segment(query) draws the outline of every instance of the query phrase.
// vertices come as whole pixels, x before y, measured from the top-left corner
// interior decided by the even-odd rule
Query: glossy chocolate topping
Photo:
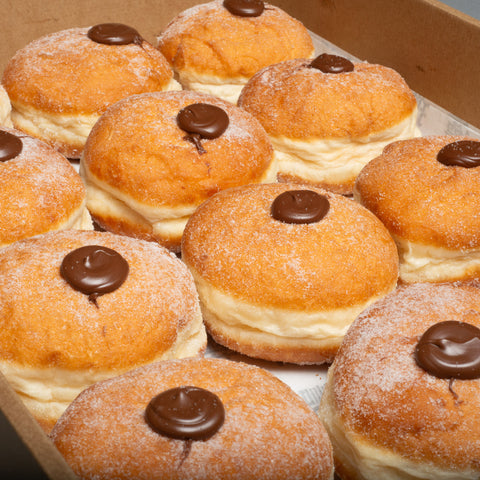
[[[0,130],[0,161],[6,161],[14,158],[20,154],[23,148],[23,144],[20,138],[8,132]]]
[[[207,390],[192,386],[182,386],[165,391],[153,398],[148,405],[145,412],[145,418],[150,427],[158,433],[175,439],[192,440],[206,440],[215,434],[224,423],[225,411],[222,402],[218,396]]]
[[[418,365],[430,374],[440,378],[471,379],[480,378],[480,329],[473,325],[457,321],[445,321],[433,325],[423,334],[415,348],[415,359]]]
[[[265,6],[263,0],[224,0],[223,5],[228,11],[234,15],[244,17],[255,17],[259,16],[263,13]]]
[[[188,133],[200,135],[203,138],[211,139],[216,138],[223,134],[229,124],[229,118],[226,112],[222,109],[214,105],[202,103],[196,103],[183,108],[177,115],[177,122],[179,127]]]
[[[131,27],[120,23],[106,23],[96,25],[90,28],[87,34],[90,39],[98,43],[109,45],[122,45],[132,44],[142,45],[143,40],[138,31]]]
[[[89,296],[89,300],[96,304],[96,298],[101,295],[111,292],[119,288],[124,282],[128,276],[129,268],[128,262],[116,251],[106,247],[94,245],[88,245],[72,251],[65,256],[60,267],[60,274],[70,285],[74,289],[83,293]]]
[[[354,70],[354,64],[346,58],[340,56],[329,54],[324,53],[315,58],[309,65],[312,68],[318,69],[324,73],[330,73],[334,74],[350,72]]]
[[[466,140],[460,140],[446,145],[437,153],[437,160],[441,163],[447,166],[458,166],[466,168],[471,168],[480,166],[480,141]]]
[[[328,212],[330,205],[328,199],[324,196],[310,190],[291,190],[281,193],[273,202],[271,208],[271,214],[273,218],[285,223],[306,224],[320,221]]]

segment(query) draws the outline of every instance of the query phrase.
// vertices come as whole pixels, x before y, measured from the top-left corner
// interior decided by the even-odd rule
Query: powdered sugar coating
[[[180,333],[200,317],[198,298],[191,275],[180,260],[156,244],[106,233],[81,231],[64,231],[51,233],[18,242],[0,251],[0,354],[4,362],[39,368],[52,366],[74,370],[123,371],[159,358],[172,347]],[[85,245],[101,245],[114,249],[129,262],[129,273],[124,283],[116,290],[97,298],[98,308],[82,293],[72,288],[60,275],[60,266],[64,256],[72,250]]]
[[[3,77],[3,83],[13,104],[17,102],[28,105],[32,104],[38,109],[58,113],[100,114],[111,104],[127,96],[147,91],[161,91],[173,77],[173,73],[166,60],[161,53],[145,41],[140,45],[107,45],[96,43],[87,37],[88,28],[73,28],[49,34],[32,42],[17,52],[7,65]]]
[[[217,359],[190,359],[157,363],[95,385],[81,394],[60,419],[50,437],[81,479],[197,479],[228,478],[233,480],[274,479],[322,480],[331,478],[332,472],[331,448],[324,429],[313,411],[288,387],[265,370],[246,364]],[[226,412],[224,424],[216,434],[208,440],[193,442],[190,451],[186,454],[186,442],[165,437],[154,432],[144,420],[144,410],[152,397],[167,389],[184,385],[190,385],[208,389],[220,397]]]
[[[452,386],[453,392],[449,390],[449,380],[440,379],[428,374],[416,364],[413,355],[415,346],[421,335],[433,324],[447,320],[459,320],[480,327],[480,292],[478,283],[464,284],[416,284],[406,287],[401,287],[363,312],[350,328],[333,364],[335,407],[351,435],[358,436],[360,441],[389,449],[414,461],[434,464],[441,468],[480,471],[480,380],[455,380]]]
[[[0,245],[5,245],[14,241],[40,234],[60,227],[78,214],[85,201],[85,189],[80,177],[64,156],[42,142],[25,135],[18,131],[2,127],[2,130],[21,138],[23,146],[21,153],[13,159],[0,162]]]

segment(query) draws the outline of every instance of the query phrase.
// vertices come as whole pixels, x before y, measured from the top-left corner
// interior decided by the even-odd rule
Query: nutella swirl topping
[[[449,143],[440,150],[437,155],[437,161],[447,166],[458,166],[466,168],[471,168],[480,166],[480,141],[466,140],[462,140],[450,143]]]
[[[20,138],[6,131],[0,130],[0,161],[6,161],[14,158],[18,156],[22,151],[23,147],[23,143]]]
[[[172,438],[186,440],[206,440],[214,435],[224,423],[225,415],[224,407],[219,397],[212,392],[204,389],[192,386],[182,386],[165,391],[154,397],[149,403],[145,412],[145,418],[147,423],[155,432]]]
[[[88,30],[87,36],[93,41],[97,43],[109,45],[126,45],[131,44],[142,45],[143,39],[137,30],[129,26],[118,23],[105,23],[103,24],[99,24],[92,27]]]
[[[473,325],[458,321],[445,321],[433,325],[423,334],[416,346],[414,355],[417,364],[428,373],[439,378],[462,379],[474,379],[480,377],[480,329]]]
[[[180,110],[177,116],[177,123],[180,128],[189,134],[186,138],[194,143],[200,153],[206,153],[200,141],[202,138],[211,139],[220,137],[225,131],[229,124],[229,118],[226,112],[221,108],[214,105],[203,103],[196,103],[187,106]]]
[[[317,69],[325,73],[337,74],[342,73],[350,72],[354,70],[354,64],[346,58],[339,56],[331,54],[324,53],[315,58],[309,65],[309,67]]]
[[[285,223],[306,224],[317,222],[324,218],[328,212],[330,205],[328,199],[324,196],[310,190],[290,190],[284,192],[276,197],[271,206],[271,216],[275,219]]]
[[[260,16],[263,12],[265,8],[264,2],[261,0],[224,0],[223,5],[231,14],[242,17],[256,17]]]
[[[107,247],[94,245],[88,245],[74,250],[67,254],[63,260],[60,269],[61,276],[69,283],[71,287],[84,294],[89,296],[89,300],[97,306],[96,298],[101,295],[112,292],[120,287],[124,282],[128,276],[129,268],[128,262],[116,251]]]

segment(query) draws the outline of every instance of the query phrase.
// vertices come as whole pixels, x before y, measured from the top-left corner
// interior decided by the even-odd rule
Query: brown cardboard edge
[[[52,480],[76,480],[78,479],[61,455],[39,425],[30,414],[3,374],[0,373],[0,408],[7,419],[14,428],[19,436],[35,458],[40,466],[48,477]]]

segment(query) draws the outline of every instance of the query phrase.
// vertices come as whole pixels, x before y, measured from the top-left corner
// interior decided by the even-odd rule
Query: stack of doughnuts
[[[84,388],[97,381],[114,376],[141,365],[164,359],[181,358],[201,354],[206,346],[206,337],[194,282],[186,267],[172,254],[157,244],[106,233],[68,230],[50,233],[14,243],[0,251],[0,368],[36,419],[47,432],[67,406]]]
[[[80,176],[69,163],[65,157],[46,144],[13,129],[0,126],[0,248],[15,241],[51,231],[69,229],[92,229],[92,221],[86,207],[86,192]]]
[[[404,283],[454,281],[478,277],[480,270],[480,218],[478,214],[480,207],[480,141],[472,138],[456,136],[429,136],[396,142],[387,146],[382,154],[365,166],[357,178],[354,196],[359,202],[374,213],[387,227],[398,246],[400,261],[400,278]]]
[[[158,242],[178,253],[184,227],[189,217],[201,203],[220,190],[244,184],[273,181],[277,175],[273,149],[266,133],[256,119],[242,109],[211,95],[188,91],[136,95],[123,100],[110,107],[96,124],[88,138],[79,169],[87,188],[87,204],[92,216],[101,227],[110,231]]]
[[[242,363],[218,359],[185,359],[187,360],[162,362],[134,370],[119,377],[99,383],[84,391],[66,411],[51,433],[51,439],[80,479],[112,480],[122,478],[133,480],[149,480],[171,478],[182,480],[225,478],[233,480],[290,480],[295,478],[305,480],[330,480],[334,477],[331,445],[323,427],[315,413],[285,384],[265,370]]]
[[[258,70],[274,63],[293,58],[313,57],[314,49],[312,40],[306,28],[298,21],[279,8],[259,0],[216,0],[211,2],[198,5],[186,10],[173,19],[158,38],[158,47],[172,66],[178,79],[184,88],[212,94],[236,104],[241,88]]]
[[[44,36],[28,44],[13,56],[4,70],[2,82],[12,102],[12,120],[15,127],[52,145],[69,158],[79,158],[86,139],[93,125],[109,105],[127,96],[144,92],[180,89],[180,85],[173,79],[173,73],[167,61],[157,49],[144,40],[134,28],[121,24],[99,24],[89,28],[76,28],[64,30]]]
[[[321,54],[313,60],[305,59],[295,59],[268,66],[252,77],[242,90],[238,104],[257,118],[266,130],[279,156],[279,179],[317,185],[338,193],[351,195],[355,178],[365,164],[380,154],[385,145],[395,140],[412,137],[418,134],[416,127],[417,105],[413,93],[400,75],[395,71],[384,66],[365,62],[351,62],[346,58],[328,54]]]
[[[198,208],[188,221],[182,240],[182,258],[193,274],[199,294],[205,323],[214,340],[230,349],[256,358],[300,364],[316,364],[331,362],[346,331],[357,315],[371,303],[387,294],[396,287],[398,272],[398,258],[395,243],[382,223],[366,209],[349,199],[317,188],[291,184],[258,184],[229,189],[216,194]]]
[[[320,416],[328,431],[333,444],[336,470],[342,480],[412,479],[433,480],[474,480],[480,477],[480,315],[480,292],[478,284],[469,285],[419,283],[401,287],[363,312],[349,330],[329,372],[320,407]]]

